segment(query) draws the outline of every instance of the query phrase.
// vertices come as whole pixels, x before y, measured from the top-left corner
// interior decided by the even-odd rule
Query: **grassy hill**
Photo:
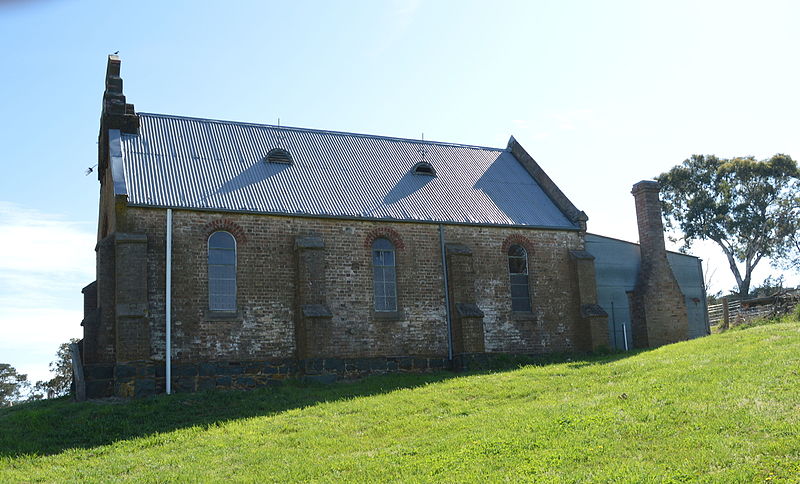
[[[0,410],[0,481],[241,481],[258,482],[315,481],[574,482],[578,481],[651,482],[800,482],[800,322],[786,322],[722,334],[648,351],[610,355],[484,374],[396,375],[331,386],[293,384],[262,391],[179,395],[122,403],[47,401]]]

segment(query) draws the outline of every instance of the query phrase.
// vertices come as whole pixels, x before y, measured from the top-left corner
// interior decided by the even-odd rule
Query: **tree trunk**
[[[751,275],[747,274],[743,281],[739,285],[739,297],[743,299],[749,295],[749,290],[751,282]]]

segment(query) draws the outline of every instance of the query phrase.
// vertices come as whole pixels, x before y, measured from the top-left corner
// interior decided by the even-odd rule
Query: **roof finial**
[[[282,143],[282,141],[286,139],[287,138],[283,135],[283,131],[281,128],[280,121],[280,117],[278,117],[277,120],[278,136],[277,134],[278,146],[279,148],[283,148]]]
[[[417,151],[421,154],[421,161],[425,161],[425,157],[428,152],[429,151],[425,148],[424,141],[424,131],[421,136],[423,144],[422,145]]]

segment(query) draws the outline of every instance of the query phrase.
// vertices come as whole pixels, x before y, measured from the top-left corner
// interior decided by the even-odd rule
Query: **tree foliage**
[[[50,380],[42,381],[37,381],[32,390],[31,395],[31,399],[36,400],[44,398],[54,398],[66,395],[69,393],[72,384],[73,374],[70,344],[78,342],[80,340],[72,338],[69,342],[62,343],[59,347],[56,354],[56,359],[49,364],[49,369],[54,376]]]
[[[797,241],[798,217],[800,213],[800,183],[797,163],[788,155],[778,154],[767,160],[758,161],[751,157],[724,159],[711,155],[695,155],[657,178],[661,186],[661,196],[667,227],[680,229],[687,249],[694,240],[712,240],[720,247],[726,256],[741,296],[748,295],[753,270],[764,257],[785,261],[792,257],[792,242]]]
[[[23,391],[27,389],[30,385],[27,379],[27,375],[18,373],[16,369],[9,364],[4,363],[0,363],[0,407],[9,406],[22,399]]]
[[[790,220],[793,224],[788,231],[787,243],[782,246],[778,252],[782,268],[800,271],[800,194],[796,194],[793,198],[790,198],[785,201],[787,211],[790,213]]]

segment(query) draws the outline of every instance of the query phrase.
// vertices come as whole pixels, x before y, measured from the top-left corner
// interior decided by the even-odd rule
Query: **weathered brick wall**
[[[115,270],[115,236],[109,236],[97,242],[96,250],[97,294],[96,329],[84,328],[84,364],[100,363],[107,364],[113,363],[116,359],[115,350],[116,333],[115,328],[114,292],[116,287],[114,278]]]
[[[149,322],[147,315],[148,310],[146,269],[147,265],[147,237],[142,234],[115,233],[115,299],[116,333],[116,352],[118,361],[147,360],[150,356],[150,335]]]
[[[569,252],[573,264],[573,268],[576,278],[580,303],[580,310],[584,325],[588,326],[592,349],[597,350],[610,347],[608,324],[608,315],[604,309],[597,304],[597,284],[594,260],[594,256],[583,250]]]
[[[316,341],[315,357],[363,358],[381,356],[439,356],[447,354],[447,334],[438,228],[435,224],[393,223],[182,211],[173,211],[173,353],[176,363],[204,361],[249,361],[296,357],[295,326],[297,319],[297,277],[295,245],[297,237],[320,237],[324,242],[324,299],[332,315],[319,323],[325,337]],[[582,350],[590,348],[588,328],[581,324],[576,284],[570,265],[569,250],[583,249],[581,234],[572,232],[494,227],[445,226],[446,242],[464,244],[472,250],[475,303],[484,313],[485,351],[527,353]],[[153,358],[164,359],[165,210],[130,207],[128,215],[128,232],[147,234],[149,314]],[[221,320],[208,312],[207,273],[207,238],[215,229],[225,229],[236,235],[238,270],[237,313]],[[397,249],[398,314],[387,318],[373,311],[371,241],[382,236],[392,239]],[[512,314],[505,242],[511,237],[523,238],[528,245],[533,311],[529,314]]]
[[[447,226],[446,241],[464,244],[471,249],[475,273],[475,290],[476,304],[484,312],[485,350],[489,352],[514,353],[541,353],[590,350],[589,328],[581,324],[577,286],[570,263],[569,251],[583,249],[583,239],[579,232],[555,231],[494,227]],[[507,252],[510,244],[522,244],[527,250],[532,309],[530,314],[513,313],[511,307]]]
[[[475,289],[475,271],[472,250],[463,244],[449,243],[446,245],[448,274],[449,296],[452,315],[453,350],[455,354],[465,353],[479,353],[485,351],[485,334],[483,322],[483,314],[476,304]]]

